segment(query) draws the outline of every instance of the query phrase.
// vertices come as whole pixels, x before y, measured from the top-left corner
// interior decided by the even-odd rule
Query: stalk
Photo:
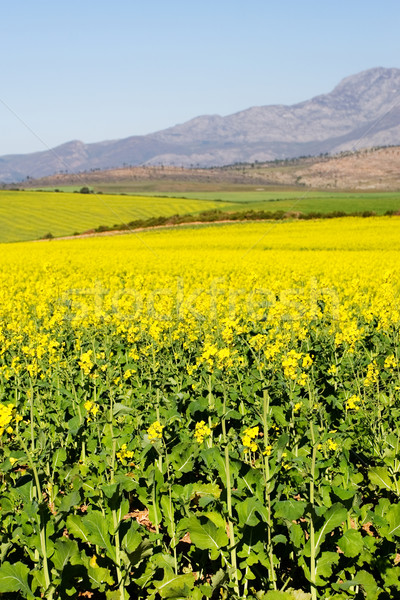
[[[178,575],[178,564],[177,560],[176,541],[176,536],[175,521],[171,517],[172,539],[173,549],[174,565],[174,569],[175,575]],[[172,500],[172,494],[171,485],[169,485],[169,494],[170,512],[170,516],[174,515]]]
[[[48,564],[47,555],[46,532],[46,525],[39,504],[39,519],[40,543],[43,560],[43,569],[45,581],[47,597],[50,600],[52,600],[54,591],[51,586],[51,582]],[[42,498],[42,492],[37,469],[31,454],[28,450],[26,445],[21,435],[17,432],[17,436],[22,447],[26,455],[34,476],[34,478],[38,503],[40,503]]]
[[[31,451],[33,454],[35,450],[34,433],[34,421],[33,400],[33,387],[31,383],[30,392],[30,424],[31,444]]]
[[[314,508],[315,476],[315,468],[317,447],[316,446],[313,424],[311,422],[311,435],[313,448],[312,451],[311,476],[309,493],[310,493],[311,514],[310,523],[310,541],[311,545],[310,566],[311,588],[311,594],[312,600],[317,600],[316,579],[316,565],[315,542],[314,515]]]
[[[224,393],[224,400],[222,424],[222,428],[225,445],[224,453],[225,455],[225,467],[227,483],[226,487],[227,495],[228,521],[228,527],[230,542],[230,548],[231,564],[233,572],[234,586],[234,591],[237,596],[239,596],[239,582],[237,564],[237,558],[235,544],[234,528],[232,518],[232,502],[230,469],[229,452],[229,444],[227,439],[226,430],[225,414],[226,412],[226,398]]]
[[[113,524],[115,533],[114,534],[114,541],[116,557],[116,569],[118,585],[120,600],[126,600],[124,581],[121,565],[121,550],[119,530],[119,521],[117,511],[116,509],[112,509]],[[110,424],[112,443],[111,470],[111,484],[115,483],[115,478],[116,446],[116,439],[114,439],[113,430],[113,401],[111,397],[110,414]]]
[[[213,446],[213,441],[212,418],[212,414],[214,410],[214,404],[212,390],[212,378],[210,374],[209,376],[208,389],[208,406],[209,410],[208,419],[208,427],[210,428],[211,432],[208,439],[207,443],[210,448]]]
[[[160,396],[159,389],[157,389],[156,394],[156,413],[157,421],[160,422],[160,415],[159,404]],[[158,459],[158,463],[159,469],[162,474],[163,471],[163,462],[162,455],[160,452]]]
[[[274,590],[277,590],[276,574],[274,569],[273,556],[272,531],[271,506],[271,501],[270,486],[269,482],[270,478],[269,461],[268,455],[264,453],[264,465],[265,487],[265,500],[268,516],[267,524],[268,528],[267,537],[267,543],[270,567],[269,568],[269,574]],[[263,391],[263,422],[264,444],[265,451],[269,444],[268,420],[269,408],[269,396],[266,390]]]
[[[152,501],[154,512],[155,523],[154,524],[156,531],[157,535],[159,534],[160,530],[159,525],[159,521],[158,510],[156,500],[156,478],[154,473],[154,480],[152,488]],[[157,545],[161,545],[159,544],[161,543],[159,539],[157,539]]]

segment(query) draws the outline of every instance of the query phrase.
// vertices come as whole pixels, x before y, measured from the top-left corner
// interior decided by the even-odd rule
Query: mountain
[[[0,157],[0,180],[5,182],[20,181],[29,177],[35,178],[63,171],[75,172],[93,169],[101,169],[129,165],[219,166],[241,162],[260,162],[284,158],[332,153],[369,147],[400,144],[400,69],[377,67],[343,79],[331,92],[291,106],[277,105],[254,107],[223,117],[218,115],[200,116],[182,124],[144,136],[132,136],[125,139],[88,144],[78,141],[71,141],[51,150],[23,155],[9,155]]]

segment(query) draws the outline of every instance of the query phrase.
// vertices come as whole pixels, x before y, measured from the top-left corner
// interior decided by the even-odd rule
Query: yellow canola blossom
[[[198,444],[201,444],[204,440],[206,438],[211,434],[211,429],[203,420],[197,423],[196,422],[194,436]]]
[[[132,450],[128,450],[127,448],[127,444],[125,442],[121,447],[119,451],[116,452],[116,456],[117,458],[123,465],[127,465],[129,460],[133,459],[134,453]]]
[[[242,436],[242,443],[244,447],[244,451],[247,452],[250,450],[252,452],[256,452],[258,448],[257,443],[253,440],[259,436],[259,427],[255,426],[251,428],[247,428],[244,432]]]
[[[151,442],[162,438],[162,431],[164,427],[165,426],[161,425],[159,421],[155,421],[155,422],[151,424],[147,431],[148,437]]]
[[[346,402],[346,409],[349,410],[353,410],[358,411],[360,408],[359,404],[361,403],[361,398],[357,395],[352,395]]]

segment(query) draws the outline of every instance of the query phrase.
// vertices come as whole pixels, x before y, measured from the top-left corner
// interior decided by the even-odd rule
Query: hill
[[[400,85],[400,69],[378,67],[343,79],[331,92],[291,106],[279,105],[252,107],[229,116],[211,115],[197,117],[185,123],[144,136],[132,136],[124,139],[88,144],[78,141],[71,141],[52,150],[25,155],[0,156],[0,181],[8,182],[40,177],[66,170],[70,172],[117,167],[125,165],[164,165],[209,167],[244,162],[266,161],[325,153],[333,153],[367,147],[400,144],[400,104],[398,100]]]
[[[114,193],[179,194],[188,194],[202,191],[217,192],[257,190],[260,186],[294,187],[298,189],[305,189],[368,191],[368,190],[383,191],[400,190],[400,146],[369,149],[351,153],[343,153],[333,156],[322,156],[262,163],[240,164],[225,167],[205,169],[189,169],[178,167],[132,167],[76,174],[61,174],[24,182],[24,188],[64,188],[79,189],[84,185],[88,185],[99,191]]]

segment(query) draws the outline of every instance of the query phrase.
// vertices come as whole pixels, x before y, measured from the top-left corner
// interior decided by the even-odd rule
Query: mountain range
[[[343,79],[331,92],[290,106],[282,105],[272,105],[252,107],[228,116],[210,115],[200,116],[170,128],[143,136],[131,136],[123,139],[86,144],[81,141],[71,141],[50,150],[27,154],[0,156],[0,182],[18,182],[28,178],[36,178],[60,172],[76,172],[117,167],[125,165],[167,165],[204,167],[219,166],[243,162],[262,162],[293,157],[335,153],[363,148],[400,144],[400,69],[377,67]]]

